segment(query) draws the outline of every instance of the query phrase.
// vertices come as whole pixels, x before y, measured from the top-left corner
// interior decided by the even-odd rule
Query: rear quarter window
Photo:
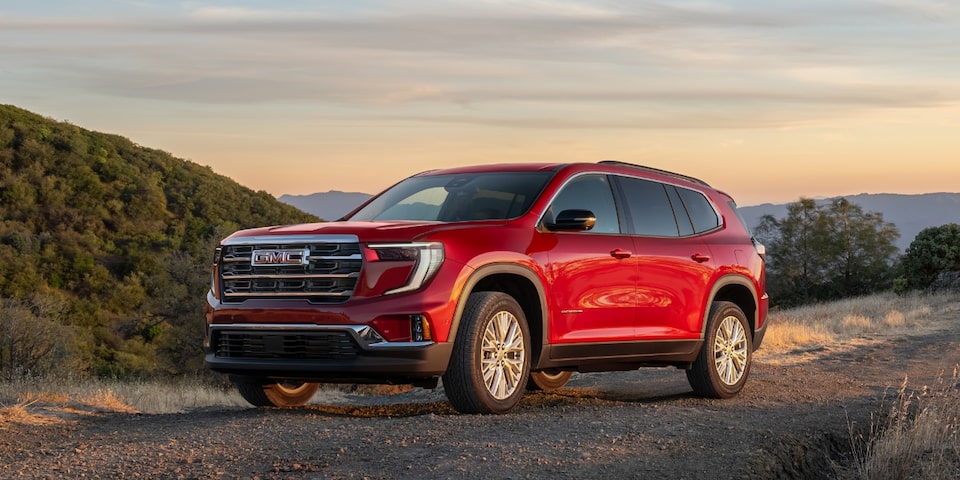
[[[712,204],[702,193],[684,188],[678,188],[679,193],[692,223],[696,233],[701,233],[715,229],[720,226],[720,218],[717,213]]]

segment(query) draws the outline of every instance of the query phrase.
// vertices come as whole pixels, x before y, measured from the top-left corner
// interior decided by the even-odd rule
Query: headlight
[[[218,246],[215,251],[212,266],[210,280],[210,290],[215,298],[219,299],[220,297],[218,286],[217,277],[219,273],[220,264],[222,259],[222,246]]]
[[[376,255],[368,257],[368,261],[395,262],[415,262],[412,271],[404,285],[384,292],[384,294],[393,294],[416,290],[433,277],[439,269],[444,259],[444,253],[443,244],[436,242],[422,242],[416,243],[374,244],[366,246]]]

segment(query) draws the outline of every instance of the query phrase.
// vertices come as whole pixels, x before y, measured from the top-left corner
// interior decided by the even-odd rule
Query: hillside
[[[54,121],[12,106],[0,105],[0,297],[2,301],[0,375],[36,373],[69,364],[72,370],[113,376],[173,374],[200,369],[201,307],[209,279],[208,266],[216,241],[237,228],[317,220],[312,216],[277,201],[265,192],[256,192],[195,163],[173,157],[165,152],[140,146],[123,137],[90,131],[67,123]]]
[[[960,193],[930,193],[913,195],[893,194],[863,194],[844,196],[848,201],[861,207],[864,212],[878,212],[882,214],[885,221],[896,225],[900,233],[900,237],[896,243],[902,252],[906,249],[920,231],[926,228],[945,225],[951,223],[960,223]],[[752,228],[759,224],[761,217],[766,214],[770,214],[777,218],[784,218],[787,214],[787,204],[764,204],[760,205],[740,207],[741,213]],[[835,198],[819,199],[816,202],[826,204]]]

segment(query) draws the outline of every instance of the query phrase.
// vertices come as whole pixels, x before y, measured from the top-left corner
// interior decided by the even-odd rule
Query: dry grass
[[[889,293],[771,312],[768,331],[758,358],[773,363],[797,363],[814,360],[823,352],[833,352],[891,338],[926,334],[947,329],[956,329],[960,320],[960,293],[896,295]],[[896,398],[885,399],[878,413],[873,416],[869,432],[857,434],[851,425],[851,441],[854,454],[854,478],[866,480],[906,479],[910,478],[955,479],[960,471],[960,373],[954,371],[952,377],[943,376],[935,385],[910,388],[906,378],[897,390]]]
[[[147,381],[133,381],[125,382],[108,380],[32,378],[19,380],[0,384],[0,427],[5,423],[42,423],[43,419],[60,420],[81,416],[116,413],[170,414],[211,407],[250,408],[249,404],[231,387],[227,388],[215,387],[199,381],[184,380],[173,382]],[[410,390],[410,386],[378,385],[361,385],[351,386],[327,385],[316,395],[314,402],[341,402],[349,394],[374,395],[394,394]],[[28,422],[24,415],[29,413],[33,419]]]
[[[0,430],[11,424],[36,425],[42,425],[60,422],[61,420],[57,418],[33,412],[30,408],[35,402],[26,401],[28,402],[21,402],[11,405],[6,405],[0,404]]]
[[[790,364],[816,360],[821,353],[838,351],[891,338],[926,334],[947,329],[956,329],[960,320],[960,293],[894,295],[886,293],[781,311],[771,312],[767,334],[756,358],[772,363]],[[955,479],[960,471],[960,374],[955,370],[949,379],[944,376],[933,386],[922,386],[912,391],[906,378],[899,388],[895,399],[885,400],[878,413],[873,416],[869,432],[857,435],[851,423],[851,444],[854,454],[853,478],[865,480],[897,480],[913,478]]]
[[[155,382],[135,382],[131,383],[111,382],[110,387],[116,394],[134,408],[144,413],[177,413],[197,408],[214,406],[227,407],[250,407],[233,388],[229,389],[213,387],[197,381],[182,381],[174,384]]]
[[[960,470],[960,373],[955,369],[951,378],[941,376],[935,385],[923,387],[915,391],[909,389],[906,377],[891,405],[882,407],[879,414],[874,416],[867,438],[855,433],[851,427],[852,446],[855,460],[856,478],[867,480],[896,480],[914,478],[939,480],[956,479]]]
[[[950,327],[960,320],[960,297],[957,293],[896,295],[891,292],[821,304],[817,304],[781,311],[771,311],[769,318],[769,328],[757,357],[772,363],[794,363],[812,360],[817,356],[806,353],[818,353],[826,350],[835,351],[883,340],[887,338],[928,333]]]
[[[227,390],[206,385],[198,381],[160,382],[128,382],[80,379],[24,379],[0,385],[0,425],[7,423],[42,423],[46,421],[56,421],[80,415],[92,415],[110,413],[141,413],[154,414],[177,413],[203,407],[246,407],[250,406],[233,390]]]
[[[20,403],[13,405],[0,407],[0,426],[10,423],[25,423],[25,420],[29,419],[30,413],[26,410],[30,403]]]

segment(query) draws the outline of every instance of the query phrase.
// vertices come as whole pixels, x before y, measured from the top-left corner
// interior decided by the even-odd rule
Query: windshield
[[[400,220],[449,222],[516,218],[526,212],[552,176],[554,172],[497,172],[493,173],[479,173],[419,176],[406,179],[383,193],[348,219],[355,221],[373,221]]]

